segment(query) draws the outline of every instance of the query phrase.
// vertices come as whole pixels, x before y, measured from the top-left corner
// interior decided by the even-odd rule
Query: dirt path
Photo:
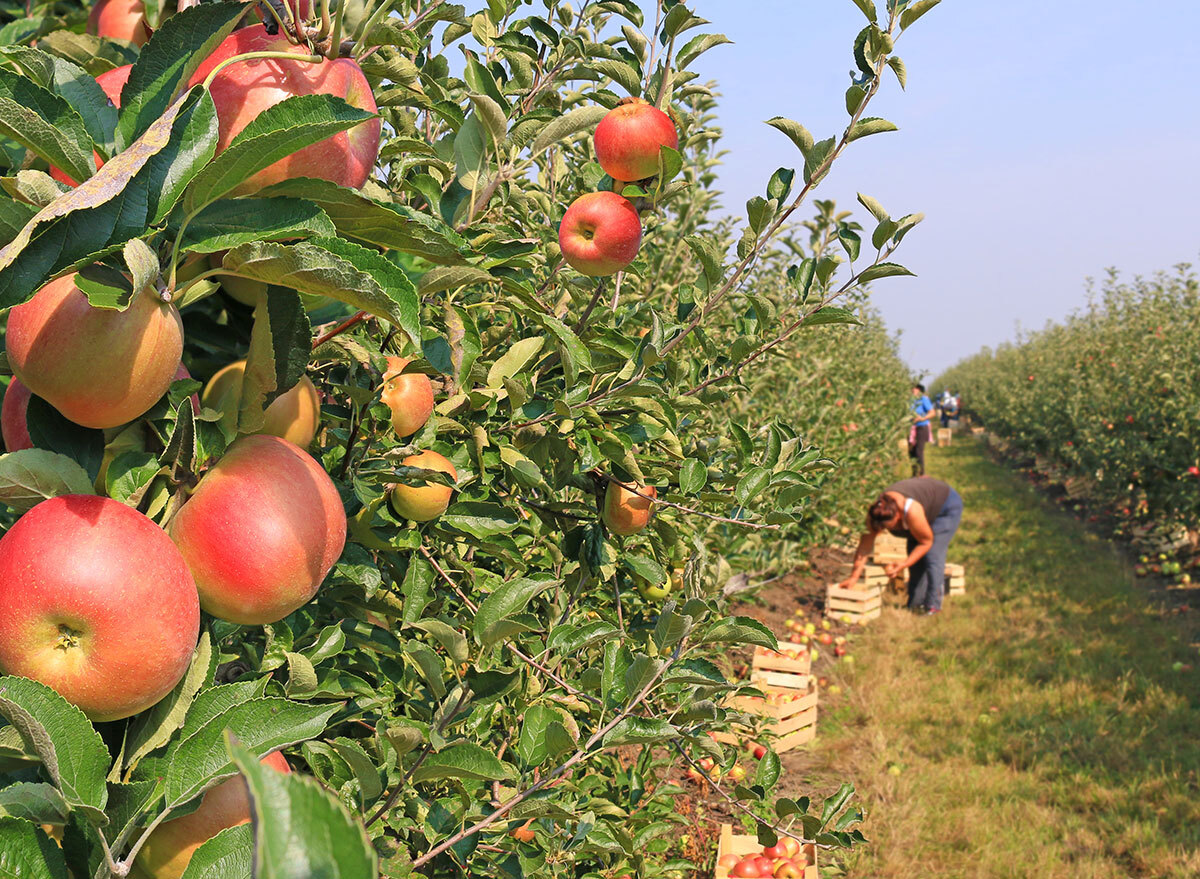
[[[1167,613],[1134,584],[1129,564],[1120,554],[969,443],[936,452],[930,471],[958,487],[968,511],[949,558],[967,565],[968,596],[948,601],[945,614],[917,618],[893,606],[855,642],[856,666],[838,668],[848,692],[824,705],[815,746],[786,756],[785,766],[797,793],[824,792],[843,778],[855,781],[867,810],[870,848],[842,859],[847,876],[868,879],[1056,879],[1200,878],[1200,671],[1176,671],[1176,661],[1196,665],[1200,611]]]

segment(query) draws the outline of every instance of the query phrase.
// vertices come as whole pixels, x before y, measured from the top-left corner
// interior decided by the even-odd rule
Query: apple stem
[[[319,63],[324,60],[323,56],[317,55],[302,55],[288,52],[272,51],[260,51],[236,55],[221,62],[212,70],[203,82],[203,86],[206,90],[210,88],[212,82],[221,71],[232,64],[241,61],[274,59],[279,60],[287,60],[310,63]]]

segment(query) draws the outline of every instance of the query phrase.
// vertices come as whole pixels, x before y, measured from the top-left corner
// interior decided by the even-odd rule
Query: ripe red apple
[[[147,42],[151,35],[145,19],[145,12],[142,0],[98,0],[89,13],[87,27],[87,33],[102,37],[126,40],[140,46]]]
[[[783,846],[786,853],[786,857],[793,858],[797,857],[800,853],[801,848],[799,841],[789,836],[785,836],[780,839],[780,844]]]
[[[761,760],[767,753],[767,748],[760,744],[755,744],[752,751],[754,759]]]
[[[396,484],[390,487],[388,497],[392,509],[399,517],[418,522],[427,522],[440,516],[447,510],[454,488],[436,483],[427,483],[423,486]],[[403,459],[402,465],[448,473],[453,480],[457,481],[458,473],[452,462],[437,452],[427,450]]]
[[[0,540],[0,672],[27,677],[45,683],[97,721],[119,720],[147,709],[168,694],[188,668],[199,633],[199,605],[195,584],[179,552],[154,521],[115,500],[91,495],[69,495],[44,500],[22,516]]]
[[[818,637],[818,641],[822,644],[827,645],[833,643],[833,636],[827,631],[821,633]]]
[[[95,77],[97,83],[115,107],[119,108],[121,104],[120,99],[121,93],[130,76],[132,65],[127,64],[105,72]],[[49,176],[74,188],[79,183],[57,167],[52,166],[49,169]],[[94,160],[98,170],[104,163],[99,153],[94,150]]]
[[[763,848],[763,855],[773,860],[773,861],[788,857],[786,848],[781,841],[773,846]]]
[[[183,332],[178,310],[147,289],[136,294],[125,311],[92,307],[84,294],[74,286],[75,274],[68,274],[43,286],[30,301],[11,309],[5,343],[12,371],[32,393],[46,400],[68,419],[86,427],[105,428],[122,425],[142,415],[166,392],[181,361]]]
[[[416,433],[428,422],[434,408],[434,395],[431,382],[427,375],[417,372],[404,372],[405,367],[411,362],[408,358],[388,357],[381,399],[391,410],[393,427],[398,437],[406,437]]]
[[[610,111],[598,124],[594,134],[594,145],[597,161],[608,175],[619,181],[636,181],[655,176],[659,170],[660,147],[678,148],[678,136],[675,126],[667,114],[641,99],[628,99]]]
[[[603,521],[611,532],[621,535],[630,535],[638,533],[645,528],[649,521],[657,492],[655,486],[625,485],[609,481],[606,491],[603,513]]]
[[[314,63],[268,59],[242,60],[224,68],[209,85],[219,123],[218,153],[224,150],[238,133],[264,110],[294,95],[325,94],[341,97],[355,107],[375,114],[377,107],[367,79],[355,60],[346,57]],[[300,177],[325,179],[356,190],[366,182],[375,164],[380,148],[381,120],[376,117],[285,157],[238,185],[233,194],[246,194],[283,180]],[[269,51],[308,55],[307,48],[291,43],[284,33],[269,35],[262,24],[236,30],[219,45],[192,77],[188,85],[202,83],[218,64],[240,54]]]
[[[594,277],[608,276],[626,268],[636,257],[640,247],[642,231],[639,215],[634,203],[613,192],[601,191],[586,194],[575,200],[565,212],[559,231],[559,244],[565,261],[582,274]]]
[[[263,424],[258,433],[281,437],[304,449],[313,442],[320,422],[320,399],[314,385],[305,375],[297,384],[271,402],[265,410]],[[241,360],[228,365],[215,373],[203,390],[202,405],[222,411],[222,424],[231,430],[235,428],[241,399],[247,361]]]
[[[0,433],[3,437],[5,451],[11,452],[34,447],[25,420],[31,394],[27,387],[14,377],[10,382],[4,396],[3,403],[0,407]]]
[[[759,865],[753,856],[741,860],[730,870],[730,875],[739,879],[761,879],[762,875]]]
[[[203,796],[199,808],[194,812],[165,822],[153,831],[138,854],[132,876],[137,879],[179,879],[188,865],[196,849],[203,843],[224,829],[248,823],[252,817],[246,781],[239,775],[228,779],[207,791]],[[291,769],[285,758],[279,752],[274,752],[261,759],[262,764],[284,774],[289,774]]]
[[[727,870],[732,869],[741,859],[736,854],[728,853],[718,858],[717,865]]]
[[[342,552],[346,536],[346,516],[337,488],[318,462],[299,447],[275,436],[257,435],[239,438],[201,480],[198,486],[171,521],[168,530],[195,578],[203,608],[216,617],[241,624],[260,625],[279,620],[310,601]]]

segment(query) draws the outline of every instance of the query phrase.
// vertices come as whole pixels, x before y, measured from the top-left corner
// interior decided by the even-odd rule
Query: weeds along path
[[[1196,663],[1196,612],[1164,617],[1134,585],[1129,563],[1109,544],[1088,532],[968,441],[951,449],[932,449],[931,472],[957,486],[968,510],[949,558],[967,565],[968,596],[947,601],[947,612],[932,618],[915,617],[893,607],[859,641],[847,695],[821,718],[819,739],[788,768],[801,786],[835,778],[854,778],[869,814],[864,830],[873,845],[844,862],[847,876],[880,879],[1037,877],[1041,879],[1193,879],[1200,876],[1200,671],[1173,671],[1175,661]]]

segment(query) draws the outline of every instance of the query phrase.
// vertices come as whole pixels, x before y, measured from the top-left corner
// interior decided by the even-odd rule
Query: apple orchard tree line
[[[799,170],[777,169],[740,224],[716,218],[714,92],[689,69],[701,53],[726,41],[684,3],[662,0],[647,18],[633,2],[492,1],[476,12],[438,0],[257,6],[218,2],[167,7],[107,0],[89,10],[66,3],[9,7],[0,34],[0,143],[6,168],[0,206],[0,296],[11,381],[4,403],[0,487],[8,525],[0,555],[0,863],[20,877],[245,876],[434,874],[682,875],[670,766],[709,757],[727,769],[737,756],[708,735],[745,720],[720,706],[740,686],[721,670],[731,649],[776,642],[761,623],[727,615],[721,593],[729,553],[763,554],[740,540],[804,539],[833,462],[796,427],[814,417],[782,402],[806,364],[788,362],[825,333],[827,358],[860,320],[878,323],[861,305],[864,284],[908,272],[890,257],[920,215],[895,217],[866,195],[869,230],[821,201],[805,247],[795,215],[852,141],[896,128],[866,111],[886,80],[905,85],[896,39],[938,1],[855,3],[867,21],[855,40],[845,129],[821,140],[788,118],[768,122],[797,146]],[[821,803],[775,797],[780,761],[768,752],[748,782],[716,788],[772,844],[780,834],[841,848],[863,840],[849,784]],[[857,388],[832,389],[831,368],[810,395],[826,412]],[[758,411],[746,393],[774,375],[770,410]],[[871,427],[855,454],[882,451],[885,427]]]

